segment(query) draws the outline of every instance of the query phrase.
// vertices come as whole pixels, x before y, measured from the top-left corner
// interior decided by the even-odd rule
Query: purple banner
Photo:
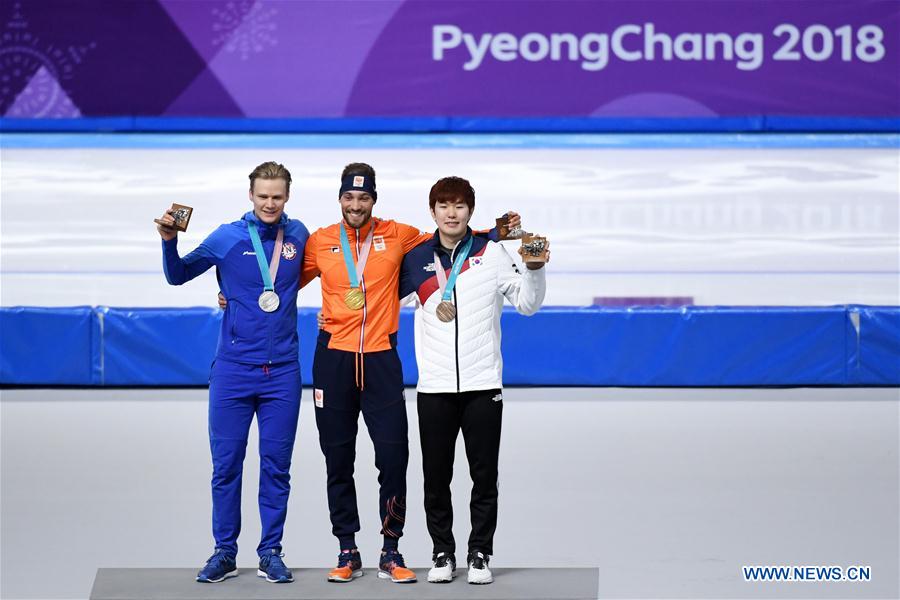
[[[109,116],[299,118],[381,117],[491,117],[706,118],[751,116],[900,117],[899,53],[900,3],[893,1],[690,0],[678,1],[377,1],[180,0],[80,1],[47,0],[39,2],[4,2],[0,8],[0,115],[9,118],[68,118]]]

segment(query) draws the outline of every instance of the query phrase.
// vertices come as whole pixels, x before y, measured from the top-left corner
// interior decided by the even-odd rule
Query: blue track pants
[[[259,508],[262,527],[261,539],[257,551],[260,556],[273,549],[280,551],[290,489],[290,467],[299,414],[301,387],[299,362],[292,362],[262,366],[247,365],[218,359],[213,366],[210,379],[209,402],[209,435],[213,467],[212,486],[212,527],[216,546],[236,556],[241,523],[241,491],[243,464],[251,421],[256,414],[259,432],[260,475],[259,480]]]

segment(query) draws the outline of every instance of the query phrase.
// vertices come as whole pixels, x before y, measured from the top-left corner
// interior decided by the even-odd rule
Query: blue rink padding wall
[[[503,318],[504,385],[561,386],[768,386],[791,385],[900,385],[900,308],[849,305],[829,307],[781,307],[589,308],[547,307],[527,319],[506,308]],[[206,308],[118,308],[85,306],[66,308],[13,307],[0,309],[0,385],[158,386],[206,386],[218,335],[222,311]],[[316,333],[315,308],[300,308],[298,324],[303,382],[311,385],[311,365]],[[413,341],[413,312],[406,308],[401,312],[399,344],[406,384],[415,385],[417,378]]]

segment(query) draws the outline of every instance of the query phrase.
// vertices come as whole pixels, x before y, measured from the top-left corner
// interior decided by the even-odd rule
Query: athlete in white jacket
[[[452,506],[450,490],[456,440],[462,429],[473,483],[470,505],[472,528],[468,543],[468,583],[491,583],[490,560],[497,517],[498,458],[502,415],[502,367],[500,319],[505,297],[522,315],[533,315],[542,305],[545,292],[545,271],[542,263],[528,263],[523,273],[501,244],[473,236],[468,224],[474,209],[475,194],[469,182],[456,176],[439,180],[431,189],[428,202],[438,229],[432,240],[417,247],[405,256],[401,271],[401,294],[415,297],[415,348],[419,374],[417,402],[423,459],[426,521],[434,545],[433,564],[427,579],[431,582],[449,581],[456,575],[455,544],[452,532]]]

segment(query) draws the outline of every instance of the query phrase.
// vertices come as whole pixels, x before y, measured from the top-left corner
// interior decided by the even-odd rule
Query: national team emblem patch
[[[332,247],[331,248],[331,252],[334,253],[340,253],[340,247],[334,246]]]
[[[323,408],[324,404],[324,391],[321,389],[314,389],[314,401],[316,407]]]
[[[436,263],[432,262],[424,266],[423,269],[427,272],[435,272],[436,270],[435,264]]]
[[[473,267],[478,266],[482,264],[482,257],[470,257],[469,259],[469,263],[470,267]]]
[[[353,187],[363,187],[365,182],[365,177],[363,176],[354,176],[353,181]]]
[[[285,242],[282,247],[282,257],[286,260],[292,260],[296,257],[297,253],[296,248],[293,243],[289,242]]]
[[[373,236],[373,246],[376,251],[385,251],[386,247],[384,236]]]

